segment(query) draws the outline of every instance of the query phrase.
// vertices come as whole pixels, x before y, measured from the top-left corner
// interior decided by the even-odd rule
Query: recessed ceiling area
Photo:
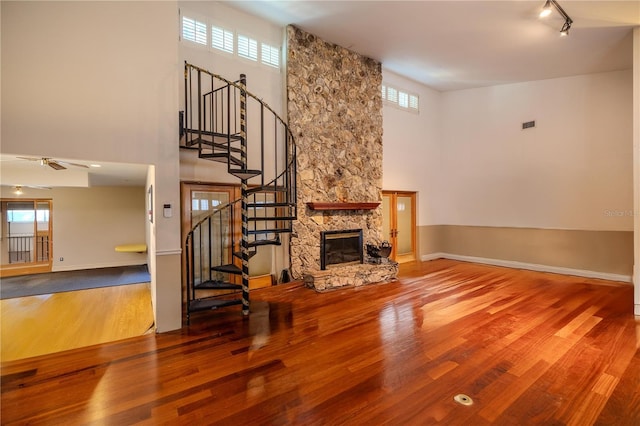
[[[145,186],[148,166],[143,164],[113,163],[109,162],[58,158],[51,159],[57,164],[63,165],[64,169],[56,169],[48,165],[46,161],[40,161],[39,157],[27,155],[18,155],[0,154],[0,181],[3,186],[73,187],[114,186]]]
[[[632,28],[640,24],[640,1],[585,1],[557,0],[573,21],[568,37],[560,37],[563,19],[555,13],[547,18],[538,17],[545,1],[262,1],[234,0],[226,4],[281,25],[293,24],[323,39],[380,61],[385,69],[407,77],[440,91],[444,91],[628,69],[632,67]]]

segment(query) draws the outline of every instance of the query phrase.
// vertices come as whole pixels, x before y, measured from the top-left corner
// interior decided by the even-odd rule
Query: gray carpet
[[[5,299],[62,292],[139,283],[150,282],[150,275],[146,265],[138,265],[134,266],[128,266],[57,272],[10,277],[0,279],[0,299]]]

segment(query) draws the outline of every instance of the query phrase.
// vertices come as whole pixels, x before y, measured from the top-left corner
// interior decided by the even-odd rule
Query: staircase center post
[[[242,271],[242,314],[246,316],[250,311],[249,288],[249,249],[248,245],[249,241],[247,196],[248,184],[248,179],[241,179],[241,216],[242,228],[241,249]],[[246,102],[247,97],[246,86],[246,74],[240,74],[240,120],[241,156],[242,168],[247,170],[247,161]]]

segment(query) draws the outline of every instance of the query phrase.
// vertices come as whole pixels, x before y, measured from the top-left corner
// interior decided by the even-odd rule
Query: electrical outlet
[[[60,256],[59,261],[63,262],[61,261],[64,261],[64,259],[65,258],[61,257]]]

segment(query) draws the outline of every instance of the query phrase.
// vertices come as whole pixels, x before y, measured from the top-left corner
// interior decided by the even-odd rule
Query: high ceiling
[[[293,24],[325,40],[342,46],[382,62],[384,68],[439,90],[443,91],[627,69],[632,67],[632,27],[640,25],[640,1],[585,1],[557,0],[574,22],[569,35],[561,38],[559,32],[564,21],[556,11],[546,19],[538,18],[545,0],[529,1],[257,1],[234,0],[226,4],[281,25]]]
[[[587,1],[557,0],[574,22],[570,34],[564,38],[558,34],[564,20],[555,11],[547,20],[538,17],[545,1],[318,1],[308,0],[286,1],[274,0],[264,1],[230,0],[227,4],[280,25],[293,24],[326,40],[381,61],[384,68],[441,91],[461,89],[632,68],[632,27],[640,25],[640,0],[612,1]],[[71,166],[68,172],[52,170],[35,162],[18,159],[14,156],[2,155],[3,185],[31,184],[55,186],[60,178],[74,174],[91,185],[144,185],[147,167],[143,165],[112,164],[104,163],[102,168],[83,169]],[[10,178],[11,171],[22,172],[19,180]]]

